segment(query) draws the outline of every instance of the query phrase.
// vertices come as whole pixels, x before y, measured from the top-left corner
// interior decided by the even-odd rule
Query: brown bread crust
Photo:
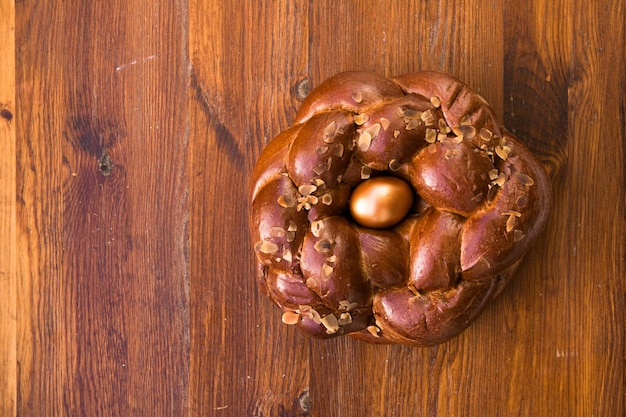
[[[455,77],[438,72],[422,72],[387,78],[368,72],[343,72],[325,81],[309,94],[298,112],[293,126],[276,137],[263,151],[252,175],[250,226],[258,264],[259,284],[284,313],[282,320],[315,337],[333,337],[345,334],[373,343],[399,343],[416,346],[427,346],[444,342],[460,333],[475,320],[486,304],[504,288],[548,220],[551,201],[550,182],[542,165],[530,151],[500,124],[484,99]],[[361,182],[378,175],[393,175],[409,183],[415,194],[412,211],[399,223],[387,229],[369,229],[356,224],[347,211],[352,190]]]

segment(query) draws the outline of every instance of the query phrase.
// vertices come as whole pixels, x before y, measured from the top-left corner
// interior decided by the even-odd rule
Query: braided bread
[[[343,72],[325,81],[308,95],[297,114],[294,124],[271,141],[263,151],[252,174],[250,227],[258,266],[258,283],[283,311],[282,320],[313,336],[325,338],[346,334],[370,342],[427,346],[445,342],[465,329],[510,280],[522,258],[547,222],[551,199],[550,183],[543,167],[530,151],[499,124],[493,112],[482,97],[453,76],[435,72],[420,72],[389,79],[370,72]]]

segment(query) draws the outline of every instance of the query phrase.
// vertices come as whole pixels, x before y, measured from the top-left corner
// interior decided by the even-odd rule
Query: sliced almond
[[[330,315],[325,316],[321,319],[321,323],[326,329],[326,333],[328,334],[332,334],[336,333],[339,329],[339,325],[337,319],[333,314],[328,314]]]
[[[500,159],[505,160],[508,158],[508,154],[503,147],[499,146],[496,146],[494,150],[495,150],[495,153]]]
[[[268,241],[264,241],[260,247],[260,252],[267,254],[272,254],[277,253],[279,249],[278,245],[272,242]]]
[[[476,134],[476,129],[474,126],[470,125],[461,124],[461,125],[454,127],[452,130],[457,136],[462,135],[466,139],[470,140],[474,138]]]
[[[322,253],[327,253],[331,251],[332,245],[330,241],[326,239],[322,239],[320,240],[319,240],[314,244],[314,248],[317,252]]]
[[[517,171],[512,175],[521,183],[521,184],[527,186],[531,186],[535,183],[533,179],[529,176],[521,172]]]
[[[349,313],[345,312],[343,313],[341,313],[339,318],[338,323],[340,326],[344,326],[352,323],[352,317]]]
[[[508,233],[512,231],[514,229],[517,217],[510,215],[507,220],[506,225],[506,232]]]
[[[295,312],[289,311],[287,311],[283,313],[282,318],[282,322],[285,324],[289,325],[293,325],[297,324],[300,320],[300,314]]]
[[[307,196],[311,194],[317,190],[317,186],[313,184],[304,184],[298,188],[298,190],[302,196]]]
[[[479,135],[482,140],[486,142],[490,141],[493,135],[493,134],[490,130],[485,128],[481,128]]]
[[[332,143],[337,130],[337,126],[335,121],[332,121],[325,129],[323,135],[323,140],[328,143]]]
[[[364,132],[359,136],[357,144],[360,151],[362,152],[366,152],[369,148],[371,144],[372,138],[371,134],[368,131]]]
[[[280,206],[284,208],[288,208],[293,207],[296,203],[296,201],[290,196],[283,195],[279,197],[278,196],[277,202]]]
[[[379,336],[380,330],[377,326],[371,325],[367,327],[367,331],[373,336],[378,338]]]
[[[354,118],[355,125],[356,124],[360,126],[367,122],[370,118],[371,117],[367,114],[363,113],[359,114],[357,114]]]
[[[311,223],[311,230],[312,234],[316,237],[320,237],[324,229],[324,224],[323,220],[316,220]]]
[[[435,143],[437,139],[437,134],[436,130],[431,128],[427,128],[425,132],[425,141],[431,144]]]
[[[417,119],[412,119],[414,120],[409,120],[405,127],[406,130],[408,131],[416,129],[421,123],[421,121]]]
[[[329,278],[332,274],[334,270],[335,269],[331,266],[325,263],[322,267],[322,278],[325,280],[329,279]]]

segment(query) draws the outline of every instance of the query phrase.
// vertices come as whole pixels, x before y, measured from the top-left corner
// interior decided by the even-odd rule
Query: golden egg
[[[350,202],[350,212],[355,221],[361,225],[370,228],[386,228],[394,225],[403,219],[407,214],[411,208],[413,203],[413,192],[410,186],[404,181],[398,178],[389,176],[381,176],[372,178],[361,183],[353,191]]]

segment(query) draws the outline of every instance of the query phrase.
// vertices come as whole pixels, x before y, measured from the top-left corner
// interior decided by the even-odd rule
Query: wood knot
[[[0,117],[10,122],[13,118],[13,113],[9,110],[5,108],[5,109],[0,110]]]
[[[309,82],[308,78],[305,77],[298,80],[295,85],[295,90],[296,98],[300,101],[302,101],[308,96],[309,92]]]
[[[113,165],[112,161],[105,148],[104,147],[103,151],[102,156],[98,159],[99,169],[103,176],[105,176],[105,177],[110,175],[112,171]]]

